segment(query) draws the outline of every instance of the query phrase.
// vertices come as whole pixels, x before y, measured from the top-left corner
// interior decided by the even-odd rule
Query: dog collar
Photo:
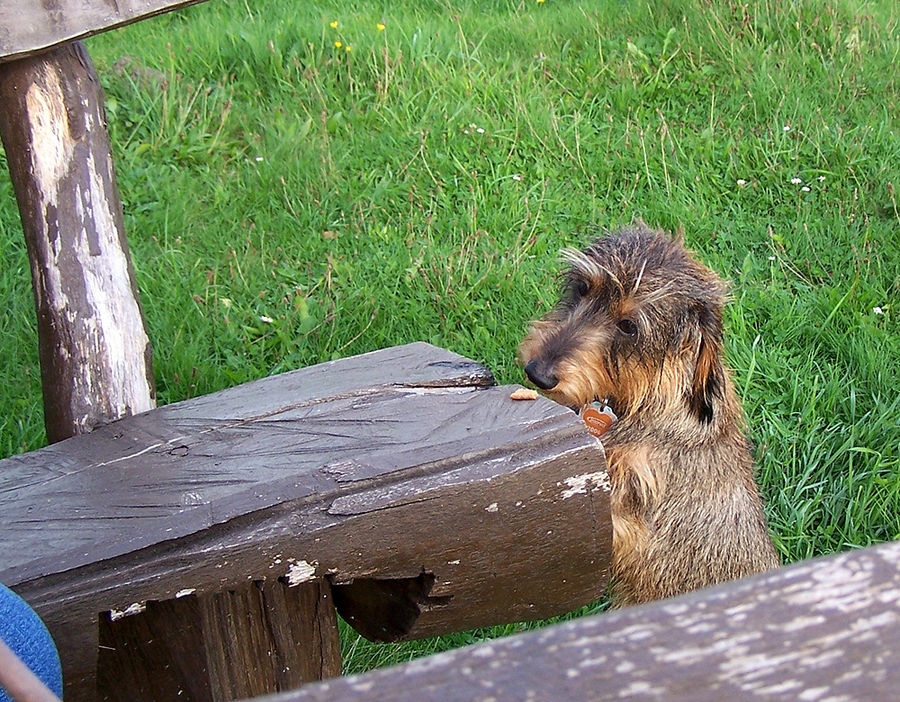
[[[587,427],[589,433],[598,438],[602,437],[616,421],[617,417],[609,405],[595,400],[595,401],[581,410],[580,417]]]

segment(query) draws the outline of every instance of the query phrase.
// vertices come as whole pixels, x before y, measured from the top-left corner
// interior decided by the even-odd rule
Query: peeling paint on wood
[[[50,442],[88,431],[111,420],[152,409],[155,404],[149,341],[143,320],[125,238],[122,211],[112,163],[99,82],[84,47],[78,42],[33,58],[0,65],[0,128],[23,225],[31,265],[37,315],[47,434]]]
[[[146,610],[146,603],[134,603],[122,610],[118,610],[114,609],[110,610],[109,614],[111,621],[116,621],[125,617],[137,614]]]
[[[567,499],[580,494],[586,494],[590,491],[602,490],[606,493],[610,493],[610,480],[607,471],[604,470],[571,477],[564,479],[560,485],[564,484],[568,487],[561,492],[562,499]]]
[[[295,586],[307,581],[315,579],[316,575],[316,569],[317,563],[309,563],[304,560],[295,561],[291,560],[286,576],[286,581],[289,586]]]

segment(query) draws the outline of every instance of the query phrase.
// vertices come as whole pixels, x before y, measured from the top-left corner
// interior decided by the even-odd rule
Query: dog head
[[[520,361],[530,381],[552,399],[578,410],[595,399],[606,400],[621,419],[645,410],[661,414],[673,410],[690,413],[698,422],[709,424],[724,390],[725,373],[720,360],[722,344],[722,312],[726,290],[724,282],[711,270],[696,260],[680,241],[639,224],[598,239],[582,251],[566,249],[561,255],[566,265],[559,302],[544,318],[533,323],[519,350]]]

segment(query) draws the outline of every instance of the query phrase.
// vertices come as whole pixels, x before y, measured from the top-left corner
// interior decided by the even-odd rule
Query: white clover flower
[[[825,180],[825,176],[824,175],[820,175],[817,180],[820,182],[822,182]]]
[[[273,318],[263,315],[259,317],[259,320],[264,323],[270,324],[274,322]]]
[[[791,129],[792,128],[788,125],[786,125],[783,127],[783,131],[786,132],[790,131]]]
[[[796,177],[791,179],[791,184],[798,184],[802,183],[802,179]]]
[[[514,174],[512,177],[512,179],[516,181],[520,181],[522,180],[522,176],[518,174]]]
[[[883,315],[883,309],[879,306],[877,306],[873,308],[873,313],[876,315]]]
[[[477,134],[478,133],[481,134],[485,133],[485,132],[484,128],[480,128],[480,127],[476,129]]]
[[[747,180],[743,179],[737,179],[736,183],[737,183],[738,186],[745,186],[748,182]]]
[[[803,186],[801,189],[801,191],[805,192],[809,192],[812,190],[807,186]]]

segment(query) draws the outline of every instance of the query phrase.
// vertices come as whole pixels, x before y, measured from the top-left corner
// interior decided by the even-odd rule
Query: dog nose
[[[533,360],[527,363],[524,370],[529,379],[534,385],[543,390],[548,390],[554,388],[558,383],[558,377],[552,373],[547,365],[537,360]]]

